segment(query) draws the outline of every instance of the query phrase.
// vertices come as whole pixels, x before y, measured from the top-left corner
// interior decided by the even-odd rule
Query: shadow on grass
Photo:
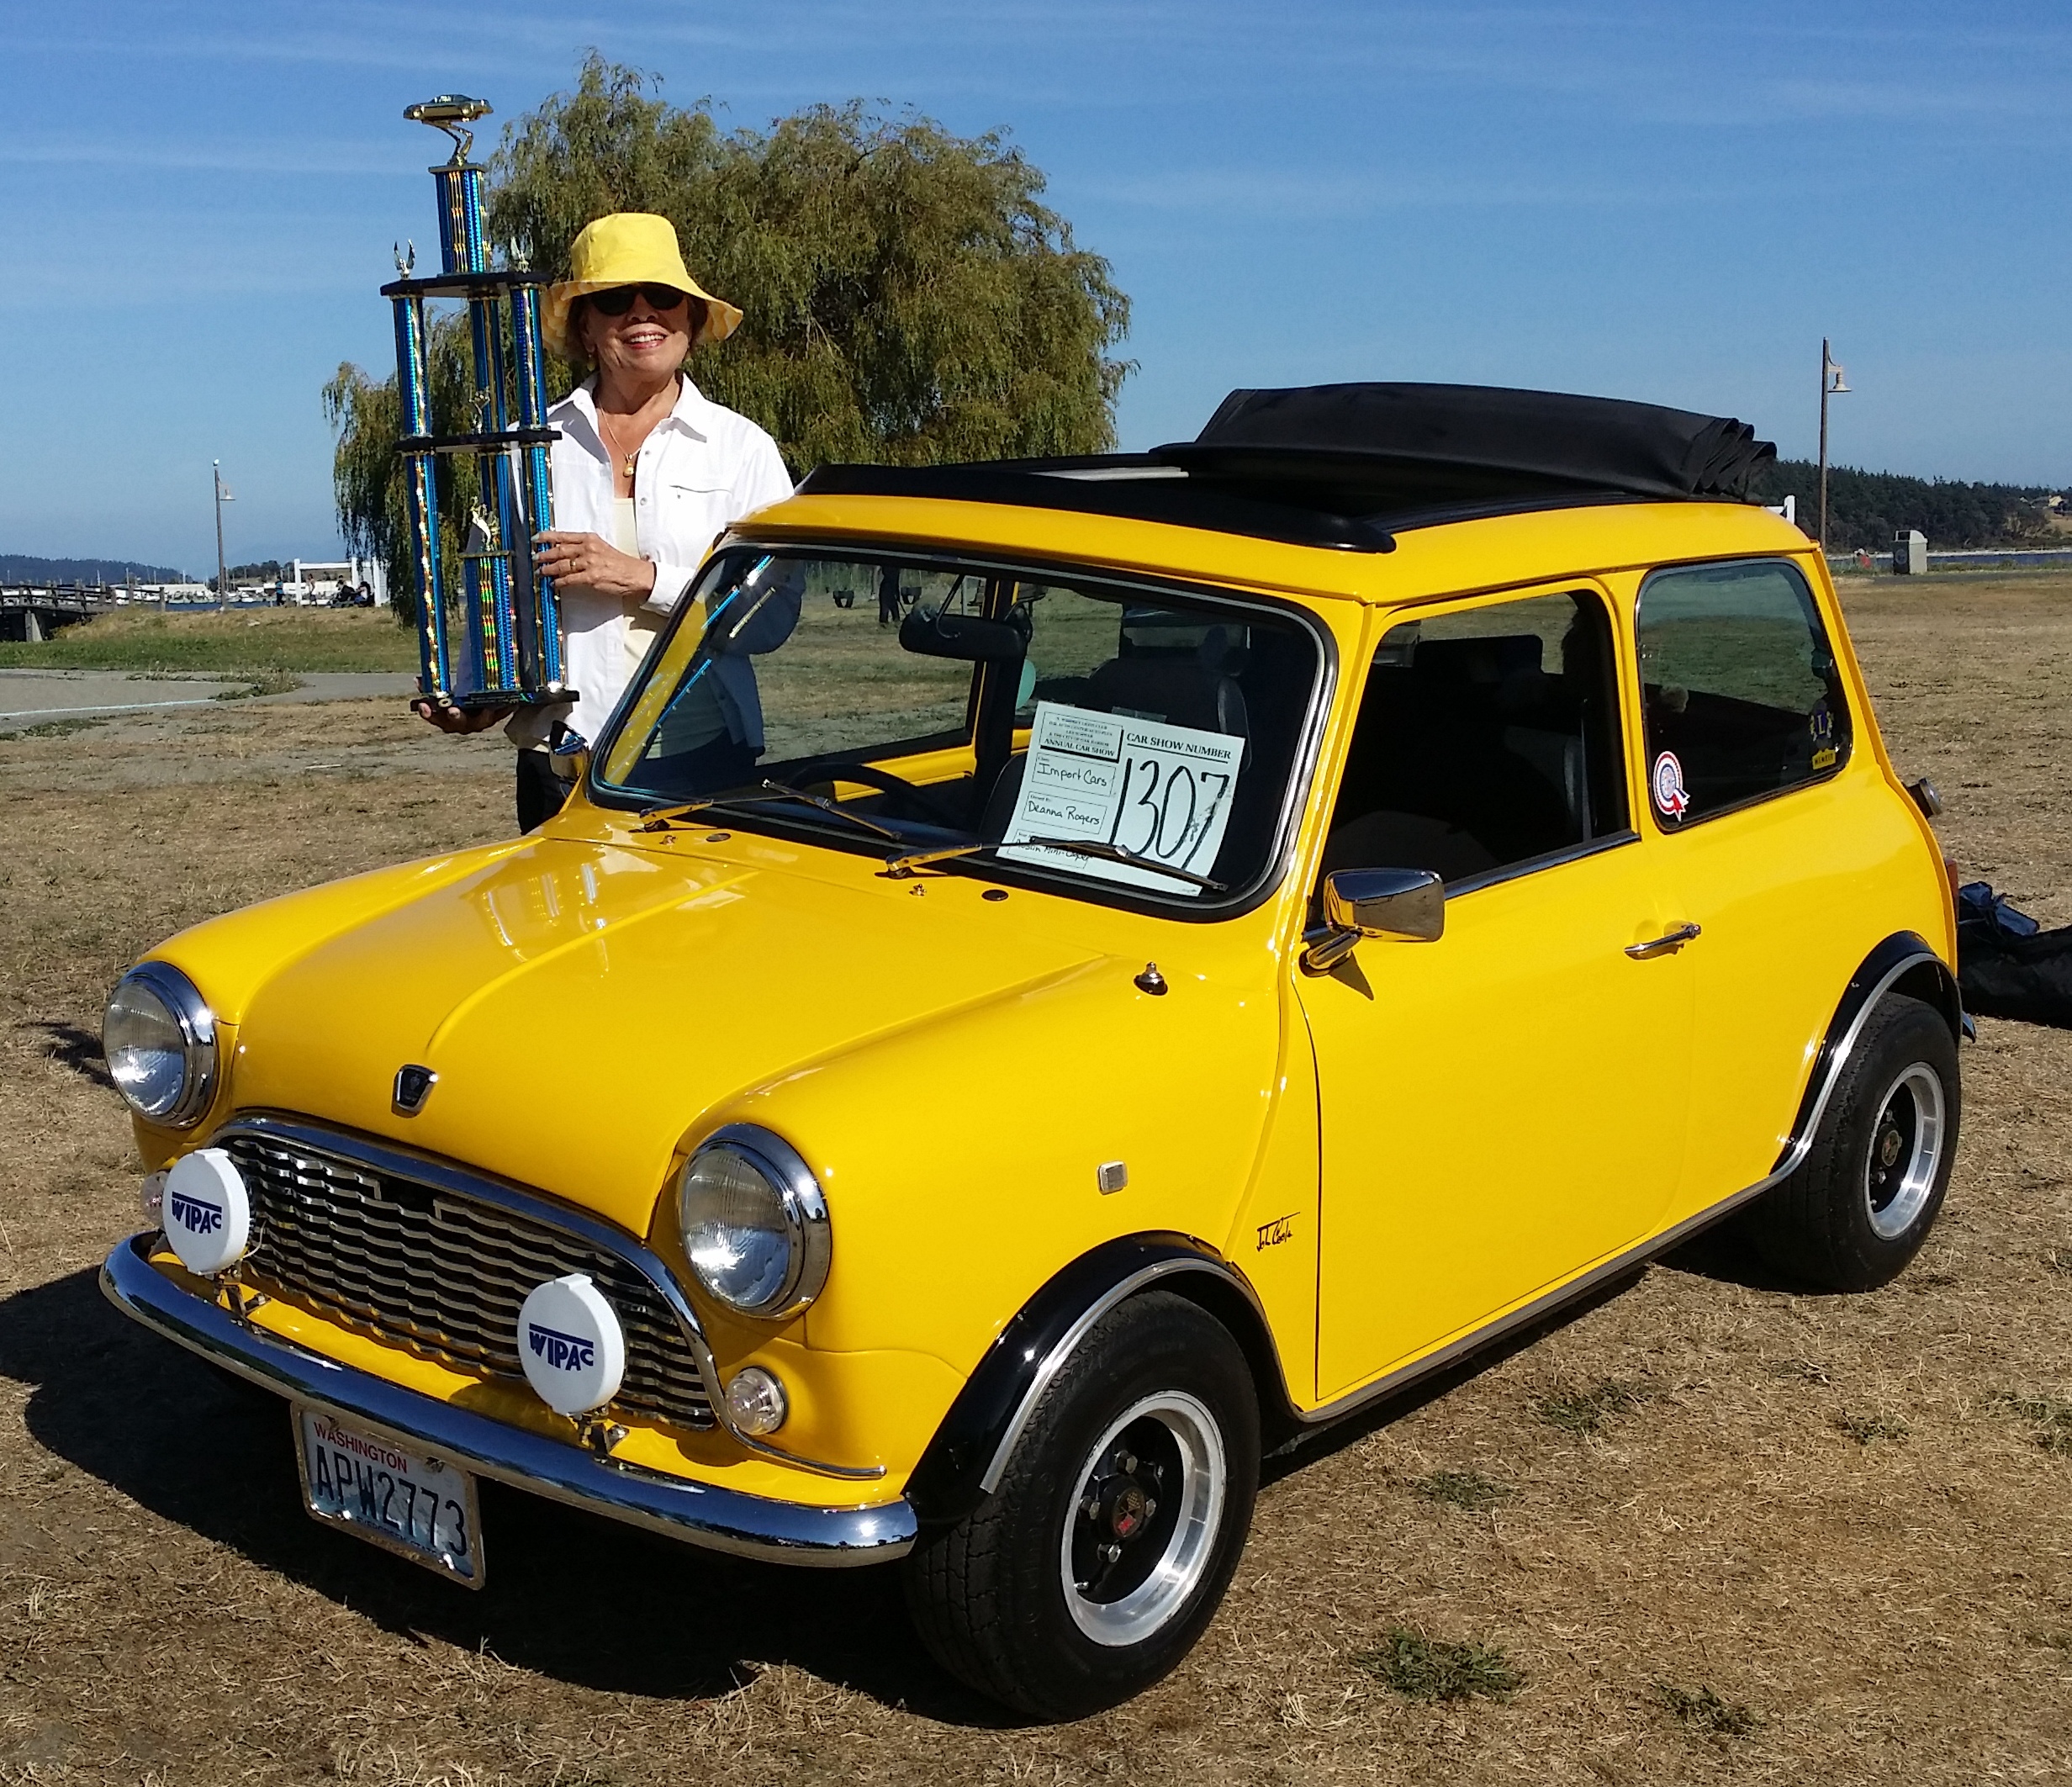
[[[578,1686],[665,1700],[699,1700],[727,1694],[773,1663],[791,1663],[822,1679],[950,1724],[1005,1728],[1019,1721],[949,1679],[925,1653],[906,1619],[896,1568],[792,1569],[708,1553],[484,1481],[482,1489],[486,1587],[470,1593],[343,1534],[320,1528],[303,1512],[286,1402],[220,1376],[198,1359],[126,1320],[100,1295],[95,1271],[83,1271],[0,1300],[0,1374],[29,1386],[25,1425],[40,1444],[157,1515],[308,1587],[401,1636],[427,1635]]]
[[[36,1020],[21,1026],[26,1031],[42,1034],[45,1056],[107,1089],[114,1090],[114,1083],[105,1064],[101,1040],[98,1036],[72,1023]]]
[[[1583,1316],[1625,1293],[1653,1266],[1756,1290],[1809,1296],[1832,1294],[1780,1273],[1767,1265],[1742,1236],[1731,1218],[1651,1261],[1642,1263],[1523,1329],[1477,1349],[1453,1365],[1335,1425],[1297,1435],[1266,1461],[1261,1485],[1278,1481],[1419,1409]]]
[[[1621,1296],[1638,1282],[1646,1269],[1643,1264],[1610,1280],[1535,1322],[1472,1351],[1451,1365],[1327,1428],[1303,1432],[1267,1457],[1261,1475],[1262,1488],[1294,1473],[1418,1410],[1567,1325]]]
[[[1792,1277],[1769,1265],[1742,1235],[1736,1218],[1727,1219],[1662,1256],[1658,1263],[1666,1269],[1758,1291],[1813,1297],[1839,1294]]]

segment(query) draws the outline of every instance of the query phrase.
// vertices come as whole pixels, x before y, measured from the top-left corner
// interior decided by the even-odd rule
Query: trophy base
[[[420,695],[415,699],[429,701],[436,706],[470,713],[506,711],[572,703],[579,698],[579,691],[571,687],[558,686],[547,690],[479,690],[456,695],[444,690]]]

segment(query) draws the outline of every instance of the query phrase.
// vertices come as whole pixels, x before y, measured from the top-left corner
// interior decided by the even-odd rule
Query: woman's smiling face
[[[689,354],[692,343],[690,302],[685,294],[678,294],[676,304],[666,309],[657,307],[646,288],[637,288],[625,313],[615,316],[604,314],[594,303],[583,303],[579,337],[586,344],[601,376],[640,383],[652,383],[676,373]]]

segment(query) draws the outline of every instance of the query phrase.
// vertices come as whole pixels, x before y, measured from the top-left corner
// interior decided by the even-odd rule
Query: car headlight
[[[103,1021],[103,1057],[116,1086],[135,1112],[154,1123],[178,1128],[191,1125],[205,1113],[216,1087],[217,1057],[214,1015],[190,981],[177,970],[163,963],[146,962],[125,973],[109,997]]]
[[[829,1273],[832,1246],[827,1206],[817,1178],[796,1150],[769,1131],[751,1125],[728,1125],[700,1145],[682,1171],[678,1188],[678,1212],[683,1245],[700,1287],[727,1307],[746,1315],[772,1319],[794,1314],[817,1297]]]

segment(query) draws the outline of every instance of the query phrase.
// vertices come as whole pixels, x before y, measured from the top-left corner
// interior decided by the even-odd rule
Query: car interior
[[[1519,631],[1514,604],[1448,619],[1485,628],[1461,636],[1425,637],[1416,621],[1390,629],[1370,670],[1325,845],[1322,870],[1385,867],[1430,870],[1451,885],[1625,831],[1627,825],[1609,620],[1594,597],[1561,597],[1569,611],[1554,662],[1548,664],[1545,599],[1534,599],[1541,630]]]
[[[1232,888],[1255,879],[1276,841],[1320,658],[1311,629],[1263,611],[1198,605],[911,566],[832,562],[809,573],[806,627],[846,624],[858,674],[916,674],[915,660],[938,659],[936,711],[952,686],[965,693],[962,725],[898,738],[920,710],[896,702],[854,714],[841,743],[798,755],[772,751],[758,772],[882,826],[916,849],[1005,840],[1021,795],[1029,735],[1039,702],[1166,723],[1244,741],[1225,832],[1209,875]],[[704,792],[676,783],[669,755],[650,755],[639,764],[639,786],[674,799]],[[782,705],[787,646],[756,659],[767,707]],[[883,628],[867,623],[854,592],[879,588]],[[826,616],[812,606],[819,582],[829,582]]]

